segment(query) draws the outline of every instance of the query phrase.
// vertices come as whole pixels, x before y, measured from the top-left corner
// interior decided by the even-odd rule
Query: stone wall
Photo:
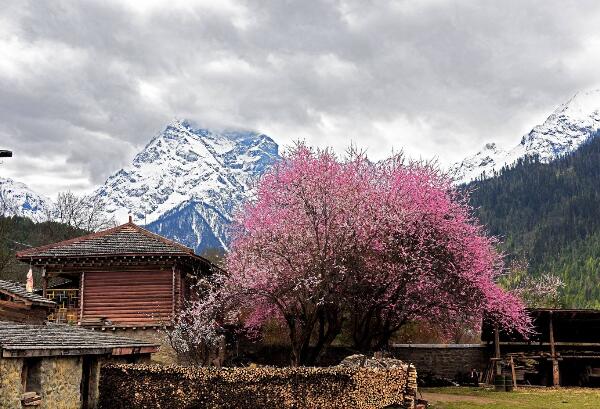
[[[267,367],[245,368],[203,368],[195,367],[132,365],[113,364],[103,366],[101,370],[100,395],[100,409],[172,408],[200,408],[209,407],[215,409],[256,408],[291,409],[312,408],[331,409],[344,408],[375,409],[389,407],[413,407],[416,394],[416,372],[414,367],[386,369],[332,367],[328,368],[281,368]]]
[[[38,409],[79,409],[81,406],[81,398],[80,389],[82,373],[82,357],[51,357],[42,359],[40,369],[40,377],[42,402]]]
[[[0,358],[0,409],[12,409],[21,407],[21,397],[22,391],[21,374],[23,363],[23,359],[4,359]]]
[[[421,376],[428,374],[434,375],[450,379],[454,379],[457,375],[468,373],[474,368],[481,372],[486,368],[489,362],[489,358],[485,346],[480,344],[395,344],[390,350],[391,354],[395,357],[405,362],[410,363],[416,366],[417,370]]]
[[[154,362],[167,365],[170,364],[174,364],[178,363],[178,356],[175,350],[171,346],[169,342],[168,337],[162,330],[156,329],[117,329],[114,333],[115,335],[129,337],[127,338],[142,340],[160,345],[159,352],[152,354],[151,358]]]
[[[80,387],[82,370],[80,357],[45,357],[39,359],[35,375],[36,381],[39,385],[35,391],[40,393],[42,399],[38,409],[79,409],[81,405]],[[21,376],[25,360],[20,358],[0,359],[0,409],[10,409],[21,408],[21,396],[23,392]]]

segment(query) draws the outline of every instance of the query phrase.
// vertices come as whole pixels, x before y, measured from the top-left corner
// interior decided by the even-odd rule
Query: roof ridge
[[[200,259],[205,262],[212,265],[210,261],[195,253],[194,249],[150,231],[136,224],[130,219],[128,222],[105,230],[45,245],[22,250],[16,253],[16,258],[24,262],[40,257],[51,257],[45,253],[62,252],[67,252],[72,249],[84,247],[89,244],[109,242],[114,241],[119,234],[129,234],[138,235],[139,238],[145,238],[148,246],[163,246],[161,252],[165,254],[173,254],[186,255],[195,258]],[[110,255],[128,255],[137,253],[137,250],[125,251],[129,241],[122,244],[121,251],[103,253],[101,252],[92,252],[91,256]],[[70,255],[64,254],[64,258]],[[128,240],[122,238],[118,240]]]
[[[152,232],[139,226],[132,222],[129,222],[122,226],[128,225],[132,227],[139,232],[151,238],[162,242],[166,244],[175,246],[191,254],[195,254],[194,250],[182,244]]]
[[[0,280],[0,292],[19,299],[38,304],[52,305],[56,305],[55,302],[45,298],[44,297],[33,292],[28,292],[23,284],[17,281],[7,280]]]
[[[88,234],[65,240],[36,247],[29,248],[16,253],[17,258],[21,257],[25,257],[33,253],[54,248],[95,238],[100,237],[116,232],[129,225],[129,223],[119,225],[105,230]]]

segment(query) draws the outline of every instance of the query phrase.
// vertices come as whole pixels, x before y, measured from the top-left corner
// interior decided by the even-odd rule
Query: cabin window
[[[35,392],[40,395],[41,391],[41,358],[25,358],[24,361],[22,371],[22,376],[23,392]]]

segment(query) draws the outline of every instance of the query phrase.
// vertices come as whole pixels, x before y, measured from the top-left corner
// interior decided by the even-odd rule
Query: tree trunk
[[[319,325],[316,343],[310,349],[307,360],[304,364],[311,365],[316,365],[324,355],[331,344],[340,333],[343,323],[338,310],[334,308],[332,308],[322,310],[319,316]]]

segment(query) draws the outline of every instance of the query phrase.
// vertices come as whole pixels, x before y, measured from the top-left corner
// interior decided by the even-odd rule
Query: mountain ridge
[[[565,284],[563,291],[563,302],[566,307],[581,308],[600,308],[600,206],[600,191],[597,184],[600,179],[600,131],[591,137],[576,150],[546,164],[535,157],[520,158],[515,164],[505,168],[497,177],[474,181],[464,187],[470,192],[470,203],[475,210],[476,215],[489,233],[501,239],[500,247],[509,261],[515,259],[527,259],[530,274],[551,273],[561,277]]]
[[[280,158],[278,145],[272,138],[259,132],[242,130],[214,130],[198,127],[188,120],[174,119],[164,129],[153,136],[143,149],[138,152],[130,164],[111,175],[94,193],[104,204],[108,216],[117,221],[125,221],[130,213],[136,223],[144,225],[151,230],[186,244],[200,253],[209,249],[227,250],[229,242],[229,226],[234,212],[242,203],[253,199],[257,180]],[[450,167],[450,172],[459,184],[477,180],[488,179],[501,173],[502,169],[513,166],[524,158],[533,157],[542,163],[549,163],[575,151],[600,130],[600,90],[579,92],[554,110],[543,123],[534,127],[512,149],[504,149],[493,143],[486,144],[483,150]],[[0,196],[9,198],[11,203],[17,203],[15,214],[29,217],[37,221],[44,221],[51,201],[20,183],[9,179],[0,179]]]
[[[547,163],[574,151],[591,137],[594,133],[600,129],[600,89],[578,92],[566,102],[557,107],[547,118],[543,123],[536,126],[528,133],[522,136],[519,143],[514,147],[507,149],[500,148],[496,143],[487,143],[482,150],[450,166],[450,173],[458,184],[466,183],[479,179],[485,179],[495,176],[502,168],[514,164],[517,160],[526,156],[537,156],[540,161]]]
[[[237,206],[254,196],[256,180],[279,159],[278,145],[268,136],[259,132],[236,130],[213,131],[208,129],[195,127],[190,121],[176,119],[154,137],[135,157],[130,165],[116,172],[94,193],[103,200],[108,214],[118,220],[124,220],[127,214],[132,214],[134,221],[144,224],[151,230],[182,242],[200,252],[212,248],[227,249],[229,238],[227,227]],[[179,218],[187,220],[189,224],[183,224]]]

